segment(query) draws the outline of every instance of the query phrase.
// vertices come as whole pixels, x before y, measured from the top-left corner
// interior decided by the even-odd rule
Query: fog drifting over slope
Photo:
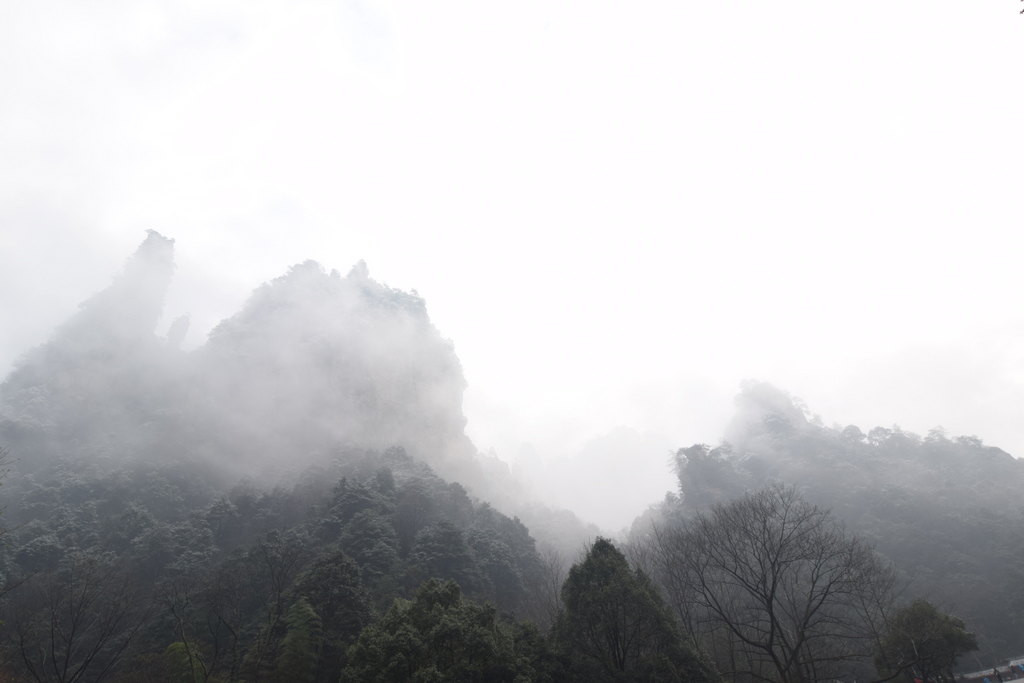
[[[477,446],[514,462],[532,452],[553,471],[620,426],[677,446],[718,441],[744,378],[766,380],[802,398],[827,424],[892,425],[923,433],[937,425],[1024,454],[1024,427],[1015,414],[1024,397],[1017,232],[1021,223],[1024,94],[1015,87],[1024,49],[1013,3],[912,2],[851,8],[802,2],[736,7],[714,3],[654,3],[628,11],[598,2],[585,10],[528,2],[502,9],[441,2],[417,7],[351,0],[340,4],[125,3],[84,10],[71,3],[23,3],[2,22],[0,69],[0,286],[8,293],[0,310],[0,369],[46,336],[87,294],[104,288],[149,226],[177,238],[177,270],[162,325],[187,312],[193,321],[184,347],[195,349],[218,321],[238,310],[251,288],[310,258],[343,269],[364,258],[380,282],[423,295],[435,325],[454,345],[465,372],[467,430]]]

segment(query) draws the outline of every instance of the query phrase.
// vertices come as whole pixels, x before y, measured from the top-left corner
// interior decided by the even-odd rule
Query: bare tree
[[[530,619],[543,628],[548,628],[555,622],[562,609],[561,598],[561,589],[567,574],[567,561],[555,548],[547,546],[541,548],[539,552],[540,562],[536,585],[533,595],[529,605],[527,614]]]
[[[304,539],[294,534],[285,535],[271,531],[250,552],[254,580],[251,585],[261,585],[266,593],[263,622],[258,632],[254,644],[247,655],[243,665],[254,678],[260,678],[263,668],[273,661],[274,650],[282,633],[287,609],[287,590],[311,554]]]
[[[849,535],[827,512],[802,500],[792,488],[773,487],[754,493],[727,505],[720,505],[675,530],[655,529],[652,536],[658,578],[688,633],[715,659],[721,671],[739,679],[800,683],[834,678],[870,660],[880,625],[876,609],[891,600],[892,574],[868,545]]]
[[[163,588],[160,601],[172,618],[175,631],[179,638],[178,643],[188,667],[190,681],[205,681],[209,679],[210,671],[202,654],[191,634],[195,599],[194,583],[189,576],[169,580]]]
[[[27,590],[19,592],[12,611],[11,630],[25,673],[31,680],[70,683],[78,681],[101,681],[113,672],[146,619],[148,603],[137,593],[126,576],[101,558],[73,552],[58,571],[33,578]]]
[[[229,680],[237,680],[241,664],[242,626],[244,619],[246,597],[252,585],[244,571],[249,564],[244,557],[235,556],[226,561],[214,572],[200,598],[206,617],[205,621],[206,639],[210,645],[209,669],[211,673],[221,673]]]

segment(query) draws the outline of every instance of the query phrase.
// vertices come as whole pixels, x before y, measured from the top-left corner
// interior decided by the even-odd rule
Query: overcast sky
[[[1024,249],[1024,18],[1013,0],[867,0],[862,2],[683,0],[667,2],[467,2],[126,0],[94,2],[3,2],[0,18],[0,370],[109,280],[151,228],[176,239],[178,272],[166,317],[191,312],[193,347],[256,286],[310,257],[343,272],[363,258],[377,280],[424,295],[436,326],[453,340],[469,383],[465,408],[476,445],[515,461],[525,441],[543,456],[565,454],[620,425],[661,435],[679,446],[718,439],[742,379],[765,379],[801,398],[829,424],[897,425],[922,433],[939,424],[1024,456]]]

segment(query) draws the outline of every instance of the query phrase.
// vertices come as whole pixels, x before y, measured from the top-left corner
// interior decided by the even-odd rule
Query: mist
[[[11,7],[0,22],[0,481],[0,577],[55,577],[81,552],[121,570],[138,562],[140,586],[227,568],[233,552],[297,557],[293,582],[347,553],[367,595],[351,632],[336,631],[330,680],[339,679],[345,652],[397,596],[411,600],[426,579],[450,577],[471,600],[486,600],[545,629],[553,625],[567,568],[611,539],[658,584],[650,559],[651,528],[671,529],[766,485],[788,486],[875,545],[927,597],[978,622],[983,657],[1010,657],[1017,626],[1000,601],[1020,588],[1014,576],[977,560],[1018,545],[1014,487],[1024,480],[1024,313],[1020,307],[1024,113],[1022,19],[1012,3],[909,2],[842,7],[799,1],[753,7],[710,2],[564,5],[527,1],[509,7],[357,0],[289,4],[118,2],[90,8],[57,0]],[[275,619],[231,624],[272,635],[247,647],[254,681],[283,642],[286,595],[267,597]],[[151,641],[192,647],[185,632]],[[957,582],[981,586],[958,604]],[[196,546],[195,566],[174,564]],[[239,652],[228,681],[245,668]]]
[[[342,272],[364,259],[380,283],[423,296],[437,329],[454,343],[464,373],[467,432],[477,447],[515,465],[522,451],[554,460],[575,458],[590,442],[623,427],[677,444],[720,439],[739,386],[749,378],[770,382],[799,396],[828,424],[899,424],[920,434],[940,424],[952,433],[981,434],[1013,453],[1024,453],[1024,437],[1011,414],[1022,375],[1015,236],[1020,220],[1021,97],[1010,87],[1021,48],[1001,9],[917,2],[894,8],[859,8],[855,14],[799,5],[770,8],[648,7],[659,20],[598,5],[582,25],[571,11],[526,3],[510,13],[436,4],[430,11],[379,3],[303,4],[287,12],[238,4],[168,8],[149,2],[87,15],[64,4],[56,15],[22,7],[5,22],[4,179],[0,208],[7,303],[0,312],[0,369],[5,370],[73,312],[86,293],[101,290],[148,227],[177,238],[177,268],[161,324],[190,315],[184,349],[198,348],[217,324],[240,309],[252,288],[311,258]],[[905,33],[920,36],[911,55],[905,51]],[[973,49],[947,50],[952,34]]]
[[[345,275],[311,260],[292,265],[253,291],[205,335],[197,334],[192,319],[212,316],[208,303],[223,296],[211,291],[190,302],[171,295],[185,268],[176,264],[177,241],[152,231],[108,287],[87,298],[47,342],[21,355],[5,387],[8,414],[35,424],[54,425],[67,413],[76,417],[63,431],[88,431],[92,419],[103,434],[117,433],[118,445],[103,436],[92,448],[105,454],[155,448],[154,431],[162,452],[213,463],[225,478],[249,477],[269,485],[326,459],[335,448],[382,450],[399,446],[510,513],[525,515],[536,505],[568,510],[607,533],[621,533],[641,514],[678,490],[674,453],[688,443],[732,443],[765,416],[744,406],[744,393],[755,377],[679,376],[664,384],[596,378],[604,395],[580,397],[589,384],[557,392],[548,384],[520,415],[507,415],[509,401],[488,401],[487,391],[473,392],[455,343],[432,323],[425,299],[374,280],[365,261],[356,262]],[[936,428],[952,436],[985,434],[988,443],[1012,444],[1018,432],[1008,413],[1020,388],[1013,380],[1014,353],[997,338],[975,349],[933,345],[869,357],[838,374],[828,390],[794,381],[808,392],[800,395],[779,384],[805,415],[820,424],[894,427],[923,435]],[[961,397],[959,414],[944,413],[946,391]],[[118,358],[113,367],[97,376],[96,358]],[[59,379],[45,379],[55,358],[65,367]],[[837,420],[819,407],[862,420]],[[31,414],[32,405],[42,405],[50,414]],[[86,374],[74,380],[76,365]],[[806,399],[821,396],[820,406]]]

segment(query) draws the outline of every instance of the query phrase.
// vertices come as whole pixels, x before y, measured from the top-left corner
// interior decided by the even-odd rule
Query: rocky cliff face
[[[121,437],[134,437],[160,408],[169,380],[163,346],[155,333],[174,268],[173,241],[152,230],[110,286],[84,302],[77,313],[57,329],[49,341],[27,353],[0,387],[0,442],[14,450],[23,468],[78,452],[107,455],[123,447],[118,443]]]
[[[345,278],[308,261],[255,291],[242,310],[217,326],[204,346],[188,354],[155,333],[174,268],[173,241],[152,231],[110,287],[87,300],[76,315],[57,330],[47,343],[27,354],[0,387],[0,441],[13,449],[25,470],[61,458],[150,458],[200,460],[250,471],[292,469],[326,456],[339,447],[376,450],[398,445],[435,466],[442,475],[453,476],[473,468],[474,450],[463,432],[462,395],[465,383],[454,349],[431,324],[422,299],[375,282],[361,262]]]
[[[255,291],[241,311],[215,327],[207,344],[195,354],[195,386],[202,388],[197,401],[204,415],[220,415],[226,428],[221,433],[233,442],[249,442],[251,451],[262,451],[265,458],[273,459],[275,450],[310,452],[331,445],[376,449],[400,446],[444,471],[448,459],[465,459],[473,451],[464,434],[462,399],[465,382],[452,345],[432,326],[421,298],[386,287],[370,278],[364,264],[359,264],[345,277],[326,271],[315,262],[305,262]]]

